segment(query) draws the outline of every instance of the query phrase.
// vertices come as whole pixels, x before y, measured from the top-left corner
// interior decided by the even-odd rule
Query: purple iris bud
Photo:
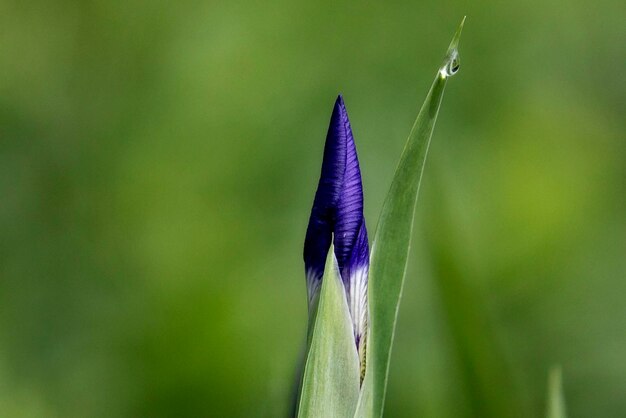
[[[326,139],[321,174],[310,217],[304,247],[304,257],[309,303],[311,305],[319,292],[327,256],[333,236],[335,253],[352,320],[356,345],[361,353],[362,341],[366,334],[367,318],[367,288],[369,261],[369,250],[367,233],[363,213],[363,196],[361,176],[354,140],[343,98],[339,96],[335,103]]]

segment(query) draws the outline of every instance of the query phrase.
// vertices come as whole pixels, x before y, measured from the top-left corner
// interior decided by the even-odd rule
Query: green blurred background
[[[468,16],[461,44],[461,71],[449,81],[424,177],[392,363],[387,402],[387,417],[464,418],[543,417],[548,367],[561,363],[569,417],[623,418],[626,407],[626,81],[626,9],[620,0],[435,2],[145,1],[1,0],[0,5],[0,417],[283,417],[306,327],[306,297],[301,250],[329,117],[336,94],[344,94],[359,149],[371,232],[408,132],[462,15]]]

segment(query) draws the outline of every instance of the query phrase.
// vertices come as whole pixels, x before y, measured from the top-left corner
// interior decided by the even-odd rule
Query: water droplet
[[[443,77],[447,77],[451,76],[457,73],[460,67],[460,59],[459,54],[457,49],[452,49],[447,56],[443,66],[440,71]]]

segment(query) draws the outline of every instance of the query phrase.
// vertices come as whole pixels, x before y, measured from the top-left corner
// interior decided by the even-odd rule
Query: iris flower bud
[[[329,248],[334,238],[334,249],[352,321],[355,342],[363,368],[368,316],[367,299],[367,290],[369,263],[369,249],[367,232],[363,212],[363,193],[361,176],[354,139],[343,98],[339,96],[335,103],[326,139],[320,178],[315,196],[306,234],[304,249],[304,257],[309,306],[310,311],[317,301]]]

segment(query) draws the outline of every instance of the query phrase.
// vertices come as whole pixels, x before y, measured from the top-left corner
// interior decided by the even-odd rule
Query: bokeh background
[[[626,407],[626,81],[626,11],[621,1],[399,1],[381,2],[61,0],[0,1],[0,417],[284,417],[306,326],[306,300],[301,247],[318,176],[325,132],[336,94],[343,93],[350,113],[363,171],[368,223],[371,233],[406,137],[459,21],[468,15],[461,44],[461,71],[449,81],[425,172],[391,368],[386,415],[390,417],[491,418],[544,417],[547,372],[552,364],[562,365],[569,417],[623,418]]]

